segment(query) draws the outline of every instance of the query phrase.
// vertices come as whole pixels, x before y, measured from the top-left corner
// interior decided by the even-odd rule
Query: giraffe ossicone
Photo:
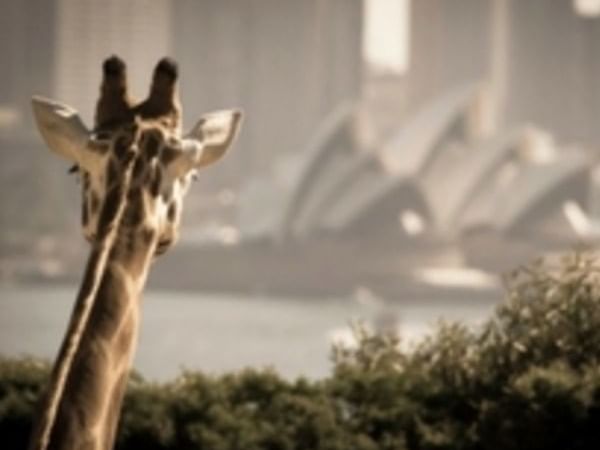
[[[181,135],[181,114],[177,92],[177,65],[166,57],[156,65],[148,99],[135,105],[128,96],[124,62],[114,56],[104,61],[100,100],[97,104],[94,128],[88,128],[73,107],[42,97],[32,97],[33,117],[48,148],[73,164],[82,182],[82,224],[85,236],[92,245],[70,321],[53,368],[48,386],[37,413],[30,441],[29,450],[108,450],[113,447],[121,405],[136,344],[139,323],[141,295],[153,257],[163,253],[176,241],[185,194],[195,171],[219,160],[231,146],[239,130],[242,114],[238,109],[220,111],[203,115],[187,135]]]

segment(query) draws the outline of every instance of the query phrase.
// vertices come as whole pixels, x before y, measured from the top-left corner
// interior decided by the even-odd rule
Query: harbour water
[[[355,321],[364,322],[367,326],[396,325],[408,346],[430,331],[439,319],[458,320],[474,326],[489,317],[494,307],[494,302],[473,299],[423,302],[385,301],[366,292],[359,292],[348,298],[309,299],[297,298],[271,298],[267,297],[149,290],[144,297],[141,335],[134,367],[146,378],[160,381],[174,378],[182,369],[197,370],[216,374],[248,367],[272,367],[286,377],[308,376],[313,378],[326,376],[331,369],[330,354],[334,340],[353,344],[349,325]],[[0,286],[0,354],[8,356],[31,355],[52,359],[60,344],[76,293],[75,286]]]

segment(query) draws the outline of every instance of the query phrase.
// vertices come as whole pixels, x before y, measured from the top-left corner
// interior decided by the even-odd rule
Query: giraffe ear
[[[199,168],[213,163],[220,159],[232,145],[238,133],[241,124],[242,114],[241,110],[224,110],[203,115],[184,140],[184,149],[188,155],[191,167],[189,168]],[[189,149],[193,150],[190,155]]]
[[[34,96],[32,99],[32,105],[34,117],[39,131],[47,146],[54,152],[72,162],[77,163],[85,167],[85,158],[87,146],[90,136],[90,132],[84,124],[76,110],[66,105],[42,97]]]

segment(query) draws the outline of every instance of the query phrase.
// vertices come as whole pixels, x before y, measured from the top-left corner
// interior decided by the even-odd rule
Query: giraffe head
[[[176,240],[183,204],[183,198],[196,171],[220,159],[231,145],[238,131],[242,113],[237,110],[225,110],[203,115],[187,135],[181,133],[181,114],[177,92],[177,65],[166,57],[158,63],[154,71],[148,98],[137,104],[130,100],[127,89],[125,64],[118,57],[111,57],[104,62],[100,97],[96,109],[95,126],[91,131],[81,120],[76,110],[66,105],[40,97],[33,97],[33,109],[38,128],[48,147],[57,154],[70,161],[81,179],[83,193],[82,222],[85,237],[92,243],[99,243],[113,229],[123,246],[135,249],[139,244],[146,245],[153,243],[156,254],[161,254]]]

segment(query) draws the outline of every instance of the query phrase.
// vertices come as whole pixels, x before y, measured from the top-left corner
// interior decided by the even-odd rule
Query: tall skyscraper
[[[4,132],[5,136],[26,133],[31,130],[29,99],[32,94],[51,94],[53,82],[55,18],[55,0],[40,2],[17,2],[9,0],[0,0],[0,58],[2,67],[0,89],[0,129]]]
[[[118,0],[86,1],[74,0],[58,0],[56,17],[57,25],[55,79],[55,96],[61,100],[74,106],[80,111],[87,123],[91,123],[101,77],[101,62],[110,55],[117,54],[127,62],[129,82],[133,96],[144,97],[148,90],[152,70],[158,59],[171,53],[172,41],[172,31],[171,10],[174,2],[158,1],[130,0],[126,2]]]

